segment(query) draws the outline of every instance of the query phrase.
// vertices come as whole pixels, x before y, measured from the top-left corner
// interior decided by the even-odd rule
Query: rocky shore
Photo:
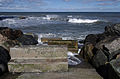
[[[24,33],[20,30],[16,30],[6,27],[0,27],[0,75],[2,75],[7,72],[8,72],[8,65],[7,65],[11,58],[10,53],[9,55],[10,49],[10,47],[13,47],[17,45],[21,46],[24,45],[34,45],[38,44],[38,42],[36,38],[35,37],[35,36],[28,34],[22,34]]]
[[[105,27],[105,31],[103,33],[99,34],[92,34],[88,35],[85,39],[83,48],[81,49],[80,56],[81,56],[87,61],[92,64],[92,66],[96,68],[97,71],[103,78],[108,79],[120,79],[120,24],[116,24],[108,26]]]
[[[113,24],[115,25],[107,26],[105,27],[105,31],[103,33],[99,34],[91,34],[87,36],[83,42],[84,42],[84,46],[81,48],[81,52],[79,54],[80,60],[82,56],[83,59],[84,57],[84,60],[90,63],[96,70],[104,79],[120,79],[120,24]],[[30,33],[24,34],[21,30],[17,30],[6,27],[0,27],[0,75],[2,75],[7,72],[9,72],[8,69],[8,62],[10,61],[11,57],[9,51],[10,53],[10,47],[26,45],[37,45],[38,43],[38,36],[34,34]],[[75,44],[79,42],[73,41],[65,41],[60,39],[59,41],[57,38],[57,40],[49,44],[52,45],[57,45],[61,44],[64,45],[68,44],[68,46],[73,52],[73,48],[75,49],[74,51],[78,50],[79,47]],[[46,42],[46,39],[42,40],[44,41],[45,40]],[[66,43],[67,42],[69,43]]]

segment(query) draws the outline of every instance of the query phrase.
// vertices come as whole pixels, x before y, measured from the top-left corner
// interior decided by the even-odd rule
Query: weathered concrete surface
[[[19,47],[11,48],[10,51],[11,59],[9,63],[8,62],[9,71],[12,72],[43,72],[58,71],[67,71],[68,69],[67,53],[67,47],[65,46],[52,46],[43,45],[39,46],[27,46]]]
[[[51,40],[53,41],[48,41],[48,45],[67,45],[68,49],[68,51],[74,52],[77,53],[78,51],[78,41],[76,40]]]
[[[25,63],[20,63],[22,64],[14,63],[9,63],[9,67],[8,65],[9,69],[9,71],[12,72],[45,72],[58,71],[67,71],[68,69],[68,65],[67,64],[69,63],[65,62],[56,62],[52,63],[46,62],[47,63],[40,62],[42,63],[29,63],[31,64]]]
[[[73,66],[68,68],[70,69],[66,72],[51,72],[47,73],[49,72],[41,73],[13,73],[5,74],[4,76],[0,77],[0,79],[103,79],[96,71],[91,65],[84,61],[81,61],[83,62],[78,65],[73,67]]]
[[[65,46],[56,46],[58,45],[54,46],[41,45],[39,46],[24,46],[20,47],[10,48],[10,54],[12,59],[34,59],[45,58],[48,57],[46,58],[51,57],[49,58],[54,57],[67,57],[67,47]]]
[[[62,38],[41,38],[41,42],[47,43],[49,41],[58,40],[62,40]]]

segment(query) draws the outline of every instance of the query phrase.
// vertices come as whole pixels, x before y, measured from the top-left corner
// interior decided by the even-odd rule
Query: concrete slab
[[[41,42],[46,43],[49,41],[58,40],[62,40],[62,38],[41,38]]]
[[[1,79],[103,79],[96,71],[90,64],[84,61],[81,61],[83,62],[76,66],[69,67],[69,70],[66,72],[52,72],[38,73],[10,73],[6,74],[1,77],[0,78]]]
[[[70,51],[74,53],[74,52],[77,53],[78,51],[78,41],[76,40],[51,40],[53,41],[48,41],[48,45],[67,45],[68,49],[68,51]]]
[[[18,64],[20,63],[14,63],[12,62],[8,64],[9,70],[11,72],[47,72],[60,71],[67,71],[68,69],[68,63],[66,62],[53,62],[55,63],[51,62],[47,62],[35,63],[22,63]]]
[[[68,52],[67,50],[67,46],[53,46],[41,45],[39,46],[28,46],[18,47],[10,48],[10,52],[11,58],[10,62],[8,63],[9,71],[12,72],[43,72],[58,71],[67,71],[68,69],[67,53]]]
[[[12,59],[22,59],[20,58],[27,59],[38,59],[42,57],[50,57],[48,58],[55,57],[67,57],[67,47],[62,45],[63,46],[59,46],[55,45],[54,46],[48,45],[42,45],[38,46],[26,46],[18,47],[10,48],[10,54]]]

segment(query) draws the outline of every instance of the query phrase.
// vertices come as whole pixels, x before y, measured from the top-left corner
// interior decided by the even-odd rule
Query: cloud
[[[0,9],[4,9],[13,10],[20,10],[21,9],[22,10],[29,9],[25,7],[0,7]]]
[[[98,1],[120,1],[118,0],[95,0]]]
[[[120,4],[119,4],[120,0],[61,0],[61,3],[60,3],[58,8],[57,4],[53,4],[55,3],[53,2],[58,0],[0,0],[0,10],[7,10],[5,11],[12,10],[10,11],[15,10],[15,11],[17,10],[21,10],[28,11],[26,10],[33,11],[42,11],[40,10],[47,11],[63,11],[61,10],[66,11],[79,11],[83,10],[85,11],[89,10],[87,11],[94,10],[104,10],[104,8],[106,9],[110,9],[106,7],[110,7],[111,9],[111,5],[115,7],[116,7],[116,5],[120,5]],[[68,5],[71,4],[71,6],[72,7],[65,7]],[[81,7],[81,6],[83,3],[84,5]],[[68,2],[69,4],[65,4]],[[74,4],[73,6],[72,4],[73,2]],[[63,3],[64,5],[61,4]],[[52,8],[55,7],[57,8]],[[86,7],[87,7],[89,8],[85,8]],[[80,3],[80,7],[79,5]],[[76,4],[78,5],[75,5]],[[88,6],[89,4],[89,7]],[[95,7],[97,8],[94,8]]]
[[[118,2],[119,4],[120,0],[96,0],[99,2],[97,4],[100,6],[108,6],[112,5],[115,6],[119,5]]]
[[[66,2],[71,1],[69,0],[63,0]]]
[[[15,9],[16,10],[16,9],[20,9],[20,10],[23,9],[24,10],[24,9],[32,9],[32,8],[35,8],[35,5],[36,7],[39,7],[44,5],[46,5],[46,2],[44,0],[0,0],[0,9],[7,9],[7,10],[9,9],[12,10],[12,9]],[[31,5],[32,5],[32,6]],[[34,6],[34,7],[33,6]]]
[[[98,3],[98,5],[104,6],[111,5],[115,5],[112,3]]]
[[[9,4],[13,2],[13,0],[0,0],[0,7],[9,5]]]

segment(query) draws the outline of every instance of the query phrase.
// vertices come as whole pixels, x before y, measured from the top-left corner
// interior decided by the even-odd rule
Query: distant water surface
[[[119,11],[118,13],[107,12],[109,13],[101,12],[81,12],[83,13],[77,12],[43,12],[25,12],[27,13],[23,12],[22,13],[20,12],[2,12],[1,14],[0,12],[0,17],[15,17],[13,18],[6,18],[2,20],[0,20],[0,27],[9,27],[17,29],[21,29],[24,33],[29,32],[35,33],[39,35],[39,40],[42,37],[61,37],[66,40],[80,40],[84,39],[86,35],[90,34],[94,34],[103,32],[104,31],[104,27],[107,25],[116,23],[120,23],[120,15]],[[20,19],[21,16],[27,17],[24,19]]]

